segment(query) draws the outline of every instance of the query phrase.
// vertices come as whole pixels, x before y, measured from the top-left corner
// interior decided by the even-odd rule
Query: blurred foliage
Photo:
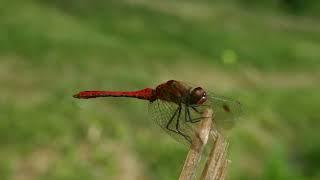
[[[224,1],[166,0],[162,1],[132,0],[111,1],[95,0],[29,0],[1,0],[0,5],[0,105],[0,179],[177,179],[187,150],[161,131],[153,122],[148,121],[147,102],[130,99],[98,99],[87,101],[73,99],[71,95],[80,90],[94,89],[131,90],[154,86],[171,78],[196,83],[217,93],[239,99],[244,106],[245,112],[230,134],[231,147],[230,156],[232,160],[229,173],[230,179],[320,179],[319,113],[320,91],[320,44],[319,3],[315,1],[285,0],[279,1],[234,0]]]
[[[319,1],[315,0],[235,0],[237,1],[245,6],[253,7],[257,7],[267,9],[267,10],[274,9],[296,15],[306,15],[319,16],[320,5]]]

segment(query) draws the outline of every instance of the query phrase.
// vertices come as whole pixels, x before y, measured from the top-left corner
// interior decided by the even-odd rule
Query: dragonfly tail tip
[[[73,97],[76,98],[80,98],[79,94],[74,94]]]

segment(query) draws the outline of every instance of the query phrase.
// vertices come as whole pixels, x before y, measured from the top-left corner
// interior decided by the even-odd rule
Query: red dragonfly
[[[74,98],[85,99],[101,97],[127,97],[136,98],[149,101],[149,113],[151,117],[160,127],[177,140],[185,144],[191,144],[191,139],[194,135],[194,125],[199,122],[203,118],[201,115],[203,108],[210,106],[213,110],[214,114],[214,125],[217,130],[221,129],[222,130],[231,126],[238,117],[241,111],[241,106],[239,102],[220,96],[218,96],[203,89],[202,87],[192,86],[180,81],[170,80],[159,85],[155,89],[147,88],[136,91],[83,91],[73,95]]]

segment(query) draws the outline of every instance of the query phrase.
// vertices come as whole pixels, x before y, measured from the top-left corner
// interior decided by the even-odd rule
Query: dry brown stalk
[[[228,143],[222,135],[218,134],[217,133],[215,141],[213,145],[210,153],[200,179],[203,180],[224,180],[226,176],[227,168],[229,162],[227,159],[228,146],[229,144]]]
[[[193,138],[191,146],[187,156],[182,170],[180,176],[179,180],[191,180],[195,176],[196,170],[200,161],[203,148],[207,142],[208,140],[211,129],[212,119],[212,109],[206,108],[208,109],[205,109],[201,117],[205,117],[201,122],[199,125]]]
[[[204,147],[207,143],[210,133],[214,133],[214,142],[204,168],[201,175],[201,180],[224,180],[226,176],[229,160],[227,160],[228,144],[227,140],[220,134],[211,130],[213,115],[212,109],[207,108],[203,113],[202,116],[205,117],[201,122],[198,127],[196,131],[195,136],[192,141],[192,143],[184,164],[179,180],[190,180],[194,178],[196,173],[196,170],[200,162],[201,157]]]

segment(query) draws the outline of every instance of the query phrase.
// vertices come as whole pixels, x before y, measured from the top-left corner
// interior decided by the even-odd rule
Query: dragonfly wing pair
[[[241,112],[241,107],[240,103],[231,99],[213,94],[214,93],[208,93],[208,98],[207,102],[201,105],[195,106],[188,106],[184,104],[179,105],[175,103],[159,100],[154,101],[149,104],[149,115],[152,119],[155,122],[164,130],[177,141],[186,145],[190,145],[191,140],[194,136],[195,129],[202,118],[201,113],[205,108],[212,108],[214,113],[213,126],[212,128],[221,132],[231,128],[235,122]]]
[[[233,126],[237,121],[240,116],[242,111],[242,107],[239,101],[233,100],[233,99],[217,95],[211,92],[208,92],[208,100],[207,104],[213,109],[214,115],[214,123],[215,129],[216,127],[219,132],[222,132],[232,128]]]
[[[157,124],[167,133],[171,136],[177,141],[181,143],[186,145],[190,145],[191,139],[194,135],[195,130],[194,132],[195,124],[197,123],[191,123],[189,117],[195,117],[195,112],[190,111],[189,113],[185,111],[189,110],[183,105],[182,104],[180,108],[177,104],[160,100],[156,100],[156,101],[150,103],[149,106],[149,115],[152,120]],[[201,117],[198,114],[197,117]],[[190,112],[190,116],[189,115]]]

